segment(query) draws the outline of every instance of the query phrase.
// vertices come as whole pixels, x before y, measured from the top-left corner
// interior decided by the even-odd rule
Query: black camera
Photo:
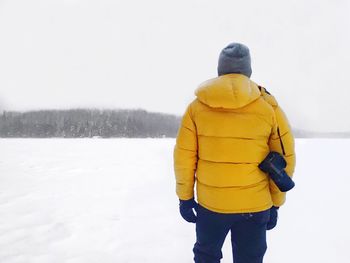
[[[295,185],[295,184],[285,171],[284,169],[287,165],[285,160],[282,155],[277,152],[270,152],[262,162],[258,166],[263,172],[268,173],[271,178],[280,190],[282,192],[286,192],[292,189]]]

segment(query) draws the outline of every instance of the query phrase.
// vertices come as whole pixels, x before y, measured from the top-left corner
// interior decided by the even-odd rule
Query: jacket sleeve
[[[174,150],[174,168],[176,180],[176,192],[180,200],[186,200],[190,199],[194,197],[194,191],[195,175],[197,164],[197,152],[198,148],[197,143],[197,135],[196,126],[193,120],[191,105],[189,105],[182,119],[180,128],[179,129]]]
[[[275,113],[275,126],[269,140],[269,146],[270,150],[278,152],[283,155],[287,163],[285,170],[288,175],[292,177],[294,172],[296,160],[295,161],[295,156],[294,137],[290,126],[286,116],[280,107],[274,107]],[[270,190],[272,197],[273,205],[279,207],[284,204],[286,197],[286,193],[281,192],[272,180],[270,180]]]

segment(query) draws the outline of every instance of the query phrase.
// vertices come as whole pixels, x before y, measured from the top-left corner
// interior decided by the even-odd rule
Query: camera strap
[[[273,104],[269,102],[271,101],[265,99],[265,93],[271,96],[273,96],[263,87],[258,85],[258,87],[262,95],[262,96],[271,106],[276,107],[277,105],[278,104],[274,105]],[[286,155],[284,146],[280,132],[280,130],[277,122],[277,131],[280,142],[281,147],[283,155],[285,156]]]

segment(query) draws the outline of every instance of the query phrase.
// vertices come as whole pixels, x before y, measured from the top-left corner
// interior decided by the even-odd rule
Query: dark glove
[[[267,224],[267,230],[271,230],[272,229],[276,226],[278,218],[278,211],[279,207],[272,206],[270,209],[270,219],[268,223]]]
[[[193,197],[192,199],[186,200],[179,200],[180,202],[179,207],[181,216],[188,222],[195,223],[197,218],[193,210],[197,211],[198,204],[195,201]]]

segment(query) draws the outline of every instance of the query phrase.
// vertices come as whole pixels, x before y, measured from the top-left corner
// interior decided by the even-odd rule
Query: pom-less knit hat
[[[236,73],[242,74],[250,78],[251,74],[252,74],[251,63],[250,53],[248,47],[242,44],[238,43],[231,43],[221,51],[219,58],[218,65],[218,75],[220,76],[225,74]]]

